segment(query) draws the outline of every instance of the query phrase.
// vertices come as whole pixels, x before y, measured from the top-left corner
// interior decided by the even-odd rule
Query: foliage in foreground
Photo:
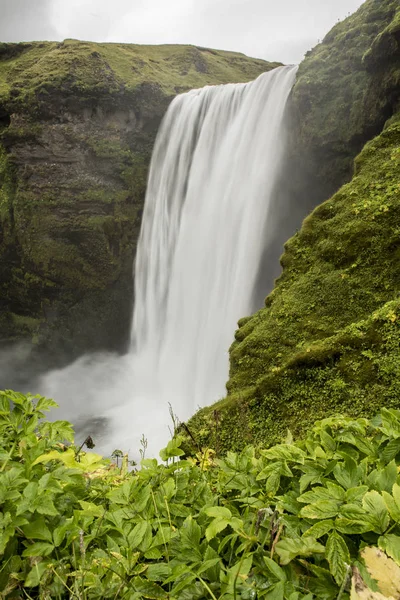
[[[248,446],[240,454],[230,453],[220,460],[208,449],[195,458],[182,460],[179,437],[172,440],[160,454],[163,463],[143,458],[140,471],[128,471],[126,458],[120,468],[101,458],[71,444],[74,432],[66,421],[46,422],[43,412],[56,405],[52,400],[0,391],[0,593],[2,598],[50,598],[199,599],[250,600],[256,599],[299,600],[349,598],[351,579],[353,573],[352,598],[382,598],[394,596],[400,551],[400,478],[397,465],[400,460],[400,411],[383,409],[374,421],[337,416],[317,422],[304,441],[293,442],[289,436],[285,443],[261,451]]]

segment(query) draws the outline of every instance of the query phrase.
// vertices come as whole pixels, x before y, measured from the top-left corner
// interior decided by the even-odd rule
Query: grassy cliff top
[[[200,87],[205,85],[248,81],[280,64],[251,58],[239,53],[182,45],[167,45],[151,46],[127,44],[96,43],[73,40],[66,40],[62,43],[54,42],[39,42],[12,44],[0,44],[0,98],[3,102],[20,100],[25,101],[39,93],[44,94],[53,88],[64,92],[71,91],[82,94],[95,92],[112,94],[132,91],[141,84],[148,83],[158,84],[163,92],[169,96],[186,89]]]

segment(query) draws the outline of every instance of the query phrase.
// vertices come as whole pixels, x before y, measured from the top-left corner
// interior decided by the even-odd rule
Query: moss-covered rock
[[[276,241],[267,253],[268,271],[276,277],[279,271],[276,267],[281,246],[292,235],[307,214],[351,179],[353,172],[353,161],[366,143],[380,132],[388,118],[394,113],[400,78],[399,67],[397,22],[398,18],[398,0],[367,0],[357,12],[335,26],[318,46],[308,53],[299,68],[297,80],[289,103],[288,114],[290,121],[288,151],[282,175],[277,186],[276,203],[281,208],[277,213],[274,228]],[[264,287],[265,293],[272,288],[271,278]]]
[[[47,349],[52,358],[61,352],[64,360],[87,350],[122,349],[128,338],[132,299],[132,267],[143,206],[148,165],[158,125],[172,98],[179,92],[208,84],[247,81],[278,65],[239,54],[189,46],[142,46],[122,44],[98,44],[67,40],[61,43],[0,44],[0,343],[29,338],[38,347]]]
[[[375,414],[381,406],[400,406],[400,81],[398,77],[400,62],[399,10],[391,13],[391,21],[371,44],[367,60],[377,79],[385,82],[382,98],[388,93],[393,114],[380,135],[368,143],[356,160],[354,178],[331,198],[313,211],[297,234],[287,242],[282,259],[283,271],[264,308],[253,316],[241,320],[230,353],[231,365],[227,399],[196,414],[188,425],[200,443],[225,449],[242,447],[246,443],[273,443],[284,437],[288,428],[297,435],[303,433],[315,419],[339,412],[355,416]],[[363,11],[381,8],[385,3],[366,2]],[[383,59],[379,58],[382,45],[386,48]],[[391,41],[384,41],[389,34]]]

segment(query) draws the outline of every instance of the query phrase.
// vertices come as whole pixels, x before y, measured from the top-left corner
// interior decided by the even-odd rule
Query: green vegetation
[[[366,96],[372,92],[369,85],[371,78],[363,63],[364,56],[376,42],[377,37],[381,36],[391,25],[399,8],[397,0],[385,0],[381,2],[374,0],[367,0],[357,12],[335,26],[318,46],[306,56],[300,67],[298,78],[294,91],[294,101],[303,107],[301,128],[302,134],[315,143],[325,143],[337,139],[342,144],[350,143],[355,136],[362,134],[366,120],[372,120],[375,116],[364,112]]]
[[[323,41],[307,54],[300,66],[292,98],[292,106],[294,119],[292,141],[294,155],[293,160],[304,169],[307,182],[301,200],[308,206],[306,197],[315,195],[314,206],[325,200],[344,183],[351,178],[353,160],[367,141],[380,132],[387,118],[395,108],[400,84],[400,71],[398,61],[398,44],[396,36],[396,24],[400,16],[400,10],[397,0],[366,0],[357,12],[335,26],[326,36]],[[305,186],[300,176],[297,186]]]
[[[320,206],[305,220],[301,229],[286,245],[282,258],[283,272],[273,292],[266,300],[266,307],[253,316],[242,321],[231,349],[231,370],[227,398],[218,404],[200,411],[189,423],[190,428],[197,432],[205,443],[213,434],[213,410],[219,411],[223,448],[240,448],[245,443],[272,443],[279,439],[288,426],[297,435],[302,435],[314,419],[340,411],[352,416],[373,415],[382,406],[398,406],[400,399],[398,384],[400,357],[400,300],[399,242],[400,222],[400,115],[392,118],[380,136],[368,143],[356,161],[356,172],[352,182],[345,186],[332,198]]]
[[[94,442],[89,436],[80,447],[73,444],[73,430],[67,421],[44,421],[44,413],[57,405],[53,401],[8,391],[0,393],[0,550],[1,559],[0,588],[1,598],[153,599],[228,600],[270,599],[291,600],[345,600],[367,585],[380,599],[392,596],[391,589],[399,583],[400,543],[400,411],[383,409],[372,421],[336,416],[316,422],[304,440],[294,443],[289,433],[285,442],[256,452],[251,446],[220,459],[208,448],[194,456],[184,458],[179,435],[160,454],[162,462],[144,457],[144,444],[140,471],[128,470],[128,457],[119,450],[113,452],[117,465],[83,449],[84,443],[91,449]],[[383,558],[385,567],[391,566],[391,576],[376,567]]]
[[[100,44],[75,40],[66,40],[61,43],[54,42],[10,44],[0,44],[0,99],[8,98],[25,110],[46,100],[46,95],[55,89],[60,93],[68,91],[78,94],[77,101],[82,100],[88,95],[105,94],[112,96],[131,92],[144,83],[154,83],[163,94],[174,95],[180,90],[212,84],[247,81],[255,78],[262,72],[279,65],[261,60],[249,58],[242,54],[180,45],[145,46],[129,44]]]

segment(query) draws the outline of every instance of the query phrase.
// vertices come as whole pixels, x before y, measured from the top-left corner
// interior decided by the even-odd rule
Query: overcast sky
[[[68,38],[104,41],[157,44],[162,43],[187,43],[221,49],[241,51],[250,56],[291,63],[300,61],[305,52],[316,44],[338,20],[353,12],[362,4],[363,0],[0,0],[0,41],[62,40]]]

